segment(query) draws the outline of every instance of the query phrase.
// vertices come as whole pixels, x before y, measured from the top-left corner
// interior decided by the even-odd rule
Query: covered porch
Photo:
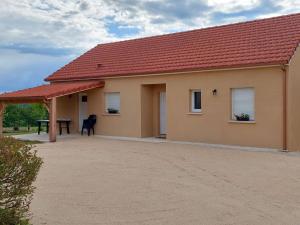
[[[87,81],[83,82],[77,81],[79,82],[67,82],[53,83],[32,88],[22,90],[14,92],[6,93],[0,95],[0,136],[3,136],[3,119],[5,108],[8,104],[21,104],[40,103],[45,106],[49,113],[49,130],[48,137],[50,142],[55,142],[57,139],[57,114],[64,115],[64,112],[60,111],[62,107],[60,104],[66,101],[59,101],[62,99],[66,99],[71,98],[72,95],[81,95],[79,94],[93,89],[100,88],[104,87],[104,81]],[[74,101],[67,101],[70,105],[66,107],[65,104],[63,108],[68,108],[70,112],[74,113]],[[77,128],[80,127],[80,121],[78,125],[77,123]]]

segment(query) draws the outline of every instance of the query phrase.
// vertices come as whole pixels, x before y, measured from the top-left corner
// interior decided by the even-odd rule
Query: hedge
[[[33,182],[35,181],[39,170],[42,164],[42,159],[36,155],[36,151],[32,150],[33,146],[32,145],[15,139],[11,137],[2,137],[0,140],[0,225],[22,225],[29,224],[29,206],[31,202],[34,190]]]

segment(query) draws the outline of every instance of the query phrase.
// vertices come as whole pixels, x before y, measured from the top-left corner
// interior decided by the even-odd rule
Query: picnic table
[[[59,124],[59,134],[62,135],[62,129],[65,128],[67,129],[67,134],[70,134],[70,126],[71,120],[69,119],[57,119],[57,123]],[[38,135],[40,135],[41,129],[41,127],[43,123],[46,124],[46,129],[47,129],[46,131],[48,134],[49,130],[49,120],[37,120],[38,126]],[[62,125],[64,124],[65,126]]]

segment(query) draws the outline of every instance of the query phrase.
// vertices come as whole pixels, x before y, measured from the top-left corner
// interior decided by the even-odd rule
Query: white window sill
[[[101,115],[106,116],[119,116],[122,114],[118,113],[104,113]]]
[[[187,115],[203,115],[203,113],[201,112],[188,112]]]
[[[244,124],[256,124],[256,121],[241,121],[233,120],[229,120],[228,123]]]

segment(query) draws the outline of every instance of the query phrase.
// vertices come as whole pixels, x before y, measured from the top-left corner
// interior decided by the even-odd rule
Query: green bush
[[[32,145],[22,142],[10,137],[0,138],[0,225],[25,225],[29,224],[28,217],[29,206],[31,202],[35,187],[31,184],[35,181],[43,160],[36,155],[36,151],[32,151]]]

